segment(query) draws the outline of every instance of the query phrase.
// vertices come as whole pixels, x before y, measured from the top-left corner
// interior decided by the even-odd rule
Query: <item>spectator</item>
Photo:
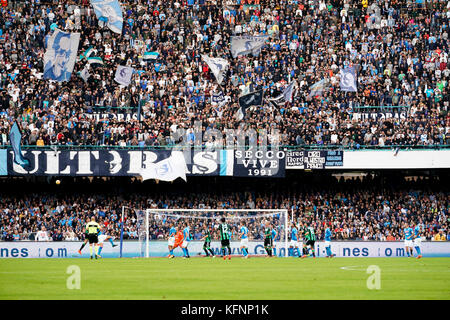
[[[440,229],[438,233],[434,236],[433,240],[436,241],[446,241],[447,239],[446,235],[444,234],[444,230],[442,229]]]
[[[50,239],[46,230],[46,227],[43,226],[41,229],[41,231],[38,231],[36,235],[36,241],[50,241]]]

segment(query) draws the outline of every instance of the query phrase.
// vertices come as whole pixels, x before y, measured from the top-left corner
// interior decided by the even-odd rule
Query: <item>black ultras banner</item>
[[[143,167],[147,167],[148,164],[158,162],[167,158],[171,155],[172,150],[124,150],[120,149],[110,150],[100,149],[78,150],[72,150],[42,147],[30,149],[24,148],[22,152],[24,156],[29,162],[28,166],[22,167],[14,162],[14,157],[12,149],[0,150],[7,153],[6,160],[7,174],[14,176],[26,175],[43,176],[137,176]],[[213,176],[266,177],[285,177],[285,170],[284,151],[259,151],[255,152],[230,150],[205,151],[191,149],[193,150],[183,150],[187,167],[187,176]]]
[[[13,162],[13,156],[10,150],[8,150],[8,175],[63,176],[137,176],[141,170],[141,168],[150,163],[154,163],[165,159],[171,155],[171,150],[154,150],[150,151],[144,150],[68,150],[46,149],[34,149],[30,150],[23,150],[24,157],[28,159],[30,163],[27,167],[23,168]],[[188,170],[187,175],[218,175],[220,167],[218,163],[218,152],[193,152],[185,152],[185,158]]]
[[[321,169],[337,167],[343,167],[343,151],[327,150],[303,150],[299,151],[286,151],[286,169]]]

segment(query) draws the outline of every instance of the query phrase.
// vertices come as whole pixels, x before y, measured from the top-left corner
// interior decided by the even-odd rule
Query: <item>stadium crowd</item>
[[[194,121],[201,121],[204,128],[237,128],[241,122],[255,129],[279,129],[283,145],[332,145],[356,148],[362,146],[441,145],[450,143],[449,89],[450,67],[448,62],[450,5],[449,1],[377,1],[379,10],[369,5],[367,0],[270,1],[246,0],[224,1],[192,0],[183,1],[139,0],[122,0],[124,23],[121,35],[100,26],[89,1],[34,0],[30,1],[10,1],[8,7],[2,7],[0,15],[0,145],[8,144],[8,131],[16,118],[24,133],[24,145],[38,145],[163,146],[177,142],[170,135],[177,128],[193,128]],[[42,79],[45,44],[55,25],[62,30],[81,33],[79,54],[92,46],[95,56],[103,59],[104,65],[90,65],[90,79],[84,81],[78,74],[86,66],[84,60],[77,62],[70,81],[60,83]],[[264,106],[248,112],[243,121],[237,121],[238,96],[263,88],[265,97],[276,97],[294,79],[298,82],[294,102],[275,108]],[[258,56],[249,55],[232,58],[230,51],[230,35],[271,35],[269,40]],[[208,67],[201,59],[201,54],[227,59],[231,63],[222,86],[218,85]],[[369,111],[382,113],[379,108],[357,109],[362,106],[406,106],[407,112],[399,117],[359,118],[355,113]],[[358,92],[340,91],[339,70],[350,65],[357,66]],[[137,71],[130,86],[121,86],[113,80],[117,65],[133,66]],[[211,103],[211,94],[223,91],[226,103],[222,107]],[[327,81],[323,91],[312,94],[310,87],[323,79]],[[157,60],[143,60],[143,52],[158,52]],[[140,107],[142,116],[139,122],[135,114]],[[188,135],[185,142],[193,143],[193,135]],[[397,108],[387,108],[394,114]]]
[[[81,241],[84,237],[84,226],[93,214],[106,233],[119,238],[122,206],[128,206],[125,212],[124,239],[138,239],[138,211],[152,208],[249,209],[253,210],[249,215],[260,213],[257,209],[289,209],[289,219],[307,226],[313,226],[319,239],[323,239],[325,228],[329,225],[333,233],[333,240],[369,240],[382,241],[403,240],[402,222],[406,221],[412,227],[419,224],[423,227],[423,236],[428,240],[450,240],[450,191],[444,182],[430,180],[383,186],[379,179],[368,176],[363,179],[339,180],[333,177],[320,179],[318,184],[311,181],[307,184],[296,178],[281,182],[274,180],[258,186],[241,181],[238,187],[231,187],[229,183],[213,183],[199,184],[194,187],[178,184],[174,190],[172,184],[160,184],[151,190],[141,184],[126,185],[120,191],[105,182],[89,185],[74,184],[73,189],[49,189],[48,185],[18,186],[23,192],[18,194],[11,183],[1,188],[0,199],[0,236],[2,240],[36,240],[36,234],[44,228],[50,241]],[[208,221],[212,230],[217,220],[181,218],[177,220],[165,215],[150,215],[150,239],[166,240],[171,221],[180,229],[185,222],[189,225],[193,239],[200,240],[204,222]],[[262,239],[264,218],[245,219],[251,239]],[[232,239],[237,239],[240,222],[232,212],[225,215],[233,229]],[[281,218],[267,218],[278,231],[277,241],[283,236],[284,229],[280,229]],[[182,215],[189,216],[190,212],[178,212]]]

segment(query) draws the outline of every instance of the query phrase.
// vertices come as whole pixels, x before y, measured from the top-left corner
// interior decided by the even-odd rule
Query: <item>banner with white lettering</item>
[[[8,175],[63,176],[138,176],[141,171],[141,168],[165,159],[170,156],[172,150],[105,150],[101,149],[81,150],[72,150],[53,148],[26,149],[21,151],[25,158],[29,160],[29,164],[23,167],[13,162],[13,151],[10,147],[7,154],[7,169]],[[218,176],[220,173],[220,151],[185,150],[184,154],[188,170],[187,176]],[[229,164],[231,172],[233,163]]]
[[[235,151],[233,176],[242,177],[285,177],[285,152],[280,150],[237,150]]]
[[[42,147],[44,148],[27,148],[21,151],[30,164],[23,167],[13,161],[13,149],[7,149],[7,169],[8,175],[63,176],[138,176],[142,168],[170,157],[172,150],[144,150],[104,149],[74,150]],[[241,150],[216,150],[212,151],[189,149],[184,149],[183,151],[188,171],[186,176],[227,176],[250,177],[285,177],[285,152],[280,150],[259,150],[255,151]]]
[[[88,113],[84,113],[84,116],[89,119],[95,119],[97,122],[103,119],[115,120],[121,122],[129,122],[132,120],[138,120],[138,113],[136,112],[129,113],[125,112],[110,112],[106,111],[102,112],[99,112],[95,111],[97,112]],[[141,118],[145,117],[144,116],[141,112]]]
[[[299,151],[286,151],[286,169],[322,169],[334,167],[343,167],[343,150],[301,150]]]
[[[369,119],[378,120],[390,119],[392,118],[402,120],[406,119],[409,115],[409,111],[404,109],[400,109],[402,110],[387,111],[383,111],[361,112],[354,112],[353,115],[352,120],[371,120]]]

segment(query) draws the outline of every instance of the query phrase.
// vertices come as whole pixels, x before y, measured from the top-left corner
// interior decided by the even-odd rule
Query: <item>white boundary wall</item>
[[[450,168],[450,150],[417,150],[405,151],[401,150],[395,155],[395,150],[363,151],[353,151],[345,150],[343,154],[343,167],[330,167],[330,169],[415,169]]]

